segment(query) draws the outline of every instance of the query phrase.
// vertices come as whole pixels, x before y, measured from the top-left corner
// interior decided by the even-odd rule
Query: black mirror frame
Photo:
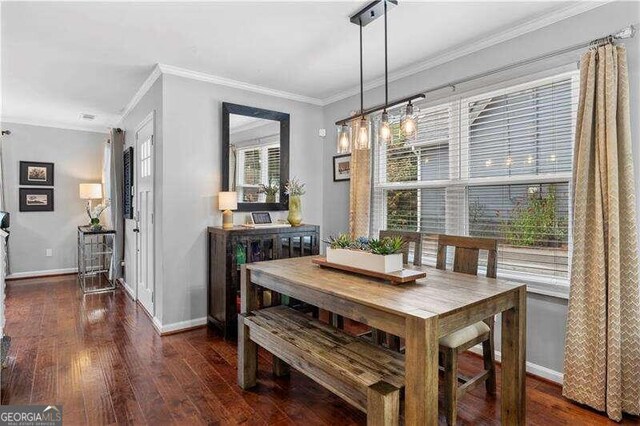
[[[289,154],[290,132],[290,114],[230,103],[222,102],[222,109],[222,191],[229,191],[229,151],[230,139],[229,114],[235,114],[271,120],[280,121],[280,192],[279,203],[243,203],[239,202],[237,211],[279,211],[288,210],[288,197],[285,193],[285,184],[289,179]]]

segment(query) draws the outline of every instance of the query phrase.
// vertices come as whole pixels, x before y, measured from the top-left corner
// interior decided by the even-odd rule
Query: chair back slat
[[[496,278],[497,274],[497,240],[493,239],[446,235],[438,235],[438,246],[436,264],[436,269],[446,270],[446,261],[447,247],[451,246],[455,247],[455,251],[453,265],[453,271],[467,274],[476,275],[478,270],[479,250],[488,250],[487,271],[486,276],[492,278]]]
[[[413,266],[422,266],[422,234],[419,232],[392,230],[379,230],[379,237],[380,239],[388,237],[402,237],[405,242],[405,244],[402,250],[403,256],[403,263],[408,264],[409,245],[413,242],[414,248]]]

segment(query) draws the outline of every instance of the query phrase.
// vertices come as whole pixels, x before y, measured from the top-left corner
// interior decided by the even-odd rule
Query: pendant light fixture
[[[417,123],[414,114],[414,108],[410,100],[406,107],[405,116],[402,121],[401,127],[404,134],[406,138],[412,138],[416,135],[417,131]]]
[[[348,154],[351,150],[351,132],[349,126],[345,123],[340,126],[338,130],[337,151],[338,154]]]
[[[379,133],[380,140],[384,143],[389,142],[392,136],[392,132],[387,111],[388,101],[388,37],[387,30],[388,26],[387,21],[387,4],[386,0],[383,0],[384,6],[384,46],[385,68],[385,98],[384,109],[381,117],[381,121]]]
[[[356,143],[355,145],[356,149],[368,149],[370,145],[369,142],[369,134],[368,121],[364,112],[364,106],[363,97],[364,93],[363,82],[363,27],[362,20],[360,17],[359,22],[359,31],[360,53],[360,112],[361,118],[358,129]]]
[[[337,153],[347,153],[354,149],[369,149],[371,145],[369,123],[367,117],[375,112],[382,111],[381,122],[379,129],[379,137],[382,142],[386,142],[392,139],[392,130],[389,120],[388,108],[408,103],[406,107],[407,116],[402,119],[401,124],[402,131],[406,137],[413,137],[417,132],[417,124],[414,114],[412,100],[424,98],[424,94],[420,93],[390,102],[388,98],[388,34],[387,13],[389,9],[397,6],[397,0],[374,0],[350,17],[350,22],[359,26],[360,50],[360,112],[354,116],[336,121],[337,131]],[[385,64],[385,101],[383,105],[376,106],[365,110],[364,105],[363,56],[363,27],[384,15],[384,32],[385,42],[384,46]]]

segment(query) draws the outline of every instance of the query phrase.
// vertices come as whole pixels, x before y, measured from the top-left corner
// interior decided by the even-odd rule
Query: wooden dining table
[[[503,280],[439,270],[431,267],[410,267],[424,270],[427,276],[413,283],[394,285],[375,279],[321,267],[312,263],[312,256],[248,264],[243,267],[241,283],[241,313],[247,314],[259,307],[257,296],[260,287],[285,295],[354,320],[405,339],[405,425],[438,425],[438,364],[439,338],[496,314],[502,313],[501,350],[502,373],[501,416],[502,424],[516,425],[525,423],[525,383],[526,289],[524,285]],[[238,364],[239,369],[252,367]]]

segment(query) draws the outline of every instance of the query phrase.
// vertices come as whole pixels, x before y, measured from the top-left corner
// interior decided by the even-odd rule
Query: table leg
[[[405,355],[405,419],[407,425],[438,425],[438,317],[434,315],[425,317],[418,317],[414,316],[406,318]]]
[[[238,377],[238,384],[241,388],[246,389],[256,385],[258,354],[257,344],[250,339],[250,328],[244,324],[244,317],[254,310],[258,308],[259,304],[258,290],[256,285],[251,282],[250,271],[243,264],[241,272],[241,313],[238,317],[238,365],[237,369]]]
[[[501,413],[503,425],[516,425],[525,424],[526,409],[525,378],[526,368],[525,364],[526,348],[526,291],[522,286],[515,295],[515,306],[502,313],[502,390],[502,400]]]

